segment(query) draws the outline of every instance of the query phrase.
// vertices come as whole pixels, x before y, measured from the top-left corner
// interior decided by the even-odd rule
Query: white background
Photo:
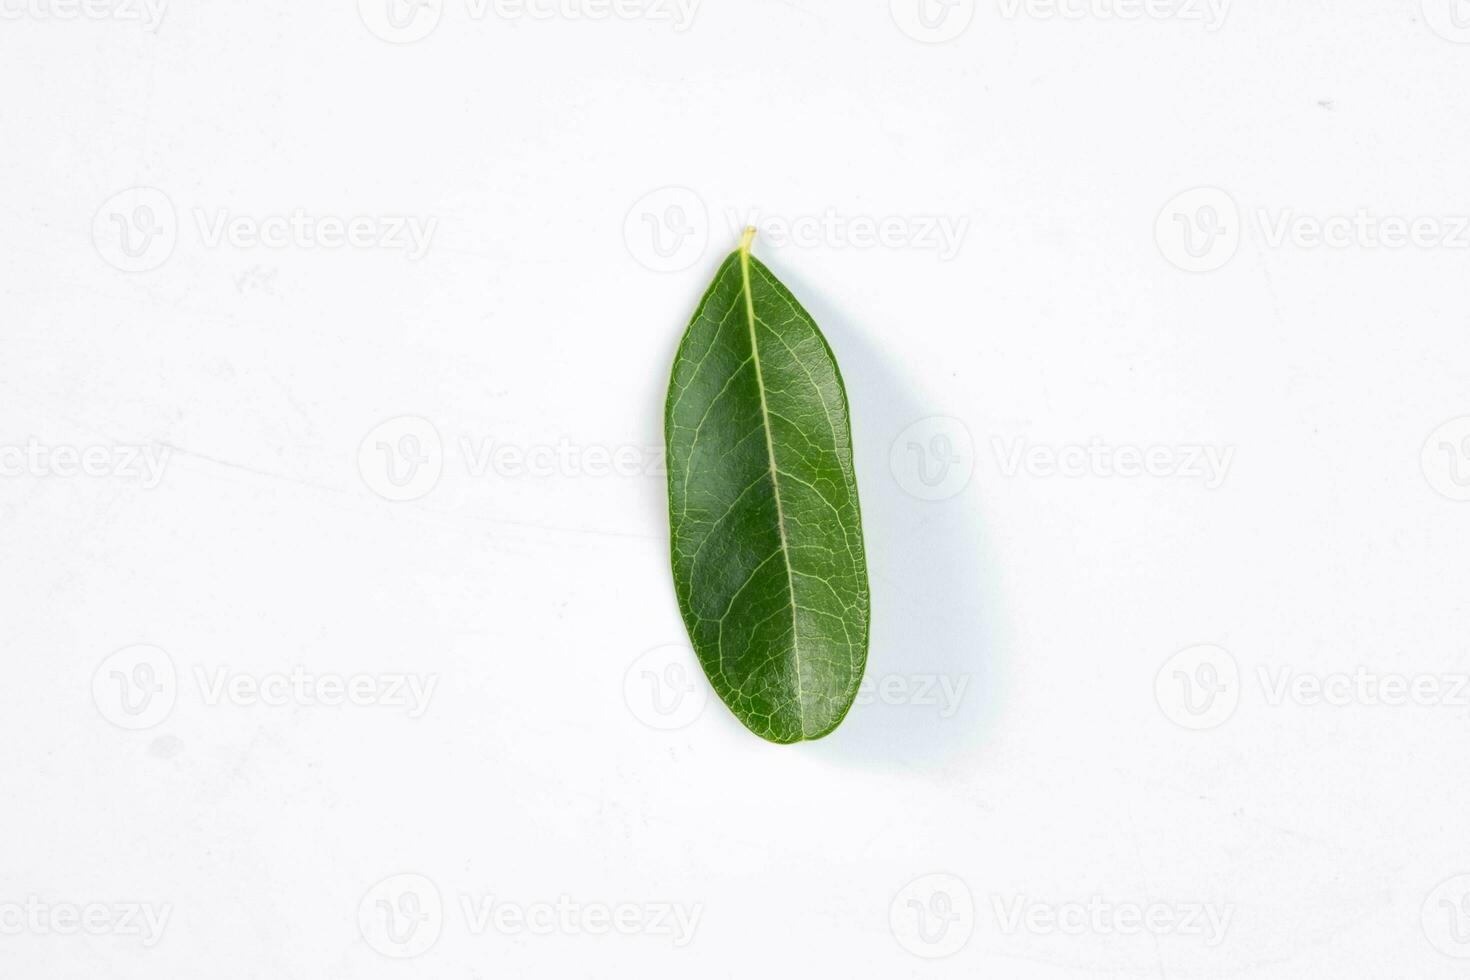
[[[543,18],[450,0],[387,21],[385,4],[178,3],[149,25],[120,0],[81,12],[37,0],[5,0],[0,30],[0,430],[4,685],[0,685],[0,975],[17,978],[988,977],[1458,978],[1470,953],[1465,563],[1470,527],[1470,313],[1465,187],[1470,51],[1449,0],[1196,6],[1050,8],[986,1],[920,10],[906,0],[706,0],[687,22],[643,0],[617,15],[575,6]],[[780,748],[744,732],[688,664],[668,570],[663,478],[655,466],[671,354],[694,303],[751,210],[763,229],[755,249],[823,324],[849,384],[874,604],[869,692],[834,736]],[[271,699],[217,694],[219,678],[265,683],[296,668],[339,683],[433,677],[428,705],[323,704],[320,686]],[[536,914],[537,902],[640,916],[631,935],[479,924],[465,904]],[[1314,245],[1309,226],[1358,215],[1427,222],[1422,243],[1391,248],[1369,231]],[[263,246],[249,234],[299,210],[305,223],[366,218],[358,245],[329,247],[302,231]],[[1431,704],[1395,703],[1353,672],[1417,685]],[[433,225],[423,255],[396,246],[394,215]],[[151,938],[115,916],[130,902],[169,916]],[[954,255],[925,244],[935,218],[965,226]],[[384,932],[408,891],[421,900],[417,932]],[[699,913],[682,938],[652,921],[659,905]],[[89,936],[55,908],[106,904]],[[125,463],[131,446],[167,464],[157,480]],[[1153,472],[1121,477],[1113,465],[1152,448]],[[1214,481],[1189,462],[1208,448],[1230,461]],[[1192,908],[1229,918],[1222,936],[1190,921]],[[888,241],[863,247],[863,224],[886,220]],[[623,472],[587,473],[623,448]],[[66,461],[93,448],[91,475]]]

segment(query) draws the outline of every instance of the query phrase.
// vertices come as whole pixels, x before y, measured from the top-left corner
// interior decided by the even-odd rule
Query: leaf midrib
[[[796,687],[796,705],[801,732],[805,737],[806,729],[797,620],[797,609],[793,570],[790,559],[769,408],[767,402],[758,341],[750,269],[750,247],[755,229],[748,229],[741,242],[739,252],[742,281],[753,360],[760,403],[776,512],[781,553],[786,571],[792,620],[792,656]]]

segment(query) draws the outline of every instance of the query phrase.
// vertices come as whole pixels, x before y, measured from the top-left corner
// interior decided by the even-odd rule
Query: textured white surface
[[[237,978],[837,976],[1432,978],[1462,976],[1470,943],[1463,750],[1469,713],[1465,559],[1470,536],[1470,280],[1465,185],[1470,21],[1450,0],[1284,4],[1084,5],[829,0],[549,6],[353,3],[172,4],[151,28],[143,5],[3,0],[0,28],[0,535],[4,680],[0,688],[0,976]],[[873,693],[826,742],[778,749],[744,733],[687,667],[668,569],[663,482],[655,467],[668,362],[694,302],[751,211],[763,228],[756,250],[824,325],[849,382],[874,595]],[[1387,247],[1383,219],[1400,219],[1422,244]],[[159,936],[127,916],[128,902],[165,919]]]

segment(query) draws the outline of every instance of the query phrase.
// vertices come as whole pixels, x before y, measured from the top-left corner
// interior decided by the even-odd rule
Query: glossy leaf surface
[[[834,356],[816,324],[782,283],[749,252],[753,232],[748,232],[740,248],[723,263],[682,339],[673,370],[665,417],[674,580],[681,611],[695,651],[717,694],[746,726],[762,737],[782,744],[821,737],[838,726],[856,696],[867,656],[869,596],[846,394]]]

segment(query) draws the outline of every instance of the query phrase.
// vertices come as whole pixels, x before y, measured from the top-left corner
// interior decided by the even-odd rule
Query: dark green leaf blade
[[[788,743],[823,737],[838,725],[855,700],[867,657],[869,594],[845,389],[832,352],[814,321],[768,269],[748,253],[753,229],[722,265],[683,338],[673,369],[665,416],[674,581],[681,611],[697,656],[720,698],[749,729],[770,741]]]

